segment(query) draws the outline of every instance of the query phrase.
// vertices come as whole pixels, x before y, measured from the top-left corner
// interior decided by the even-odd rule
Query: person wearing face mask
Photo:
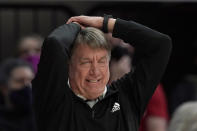
[[[31,34],[33,35],[28,35],[23,37],[19,40],[17,52],[17,55],[24,60],[28,62],[32,65],[33,68],[35,73],[37,72],[37,66],[39,62],[40,58],[41,48],[43,42],[43,38],[39,35],[35,34]]]
[[[9,59],[5,61],[0,65],[0,130],[7,131],[35,131],[35,125],[32,108],[31,81],[34,77],[34,74],[33,69],[30,64],[20,59]]]

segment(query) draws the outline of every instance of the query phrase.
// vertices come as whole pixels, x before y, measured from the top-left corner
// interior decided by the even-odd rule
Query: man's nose
[[[98,76],[100,73],[98,65],[98,63],[94,62],[93,62],[91,66],[90,73],[91,75]]]

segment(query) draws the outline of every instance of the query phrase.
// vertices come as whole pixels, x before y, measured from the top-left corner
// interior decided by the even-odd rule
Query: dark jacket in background
[[[10,102],[11,102],[13,107],[11,108],[7,107],[4,101],[5,101],[3,96],[0,92],[0,131],[36,131],[34,114],[32,108],[32,91],[30,87],[26,87],[20,90],[10,92],[9,96]]]

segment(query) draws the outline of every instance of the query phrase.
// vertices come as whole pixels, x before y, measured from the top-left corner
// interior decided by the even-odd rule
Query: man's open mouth
[[[90,80],[86,79],[86,81],[93,83],[99,82],[100,80],[101,79],[95,80]]]

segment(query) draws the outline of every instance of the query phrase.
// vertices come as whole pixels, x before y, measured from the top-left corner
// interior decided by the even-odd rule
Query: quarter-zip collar
[[[90,100],[79,94],[76,94],[73,92],[76,96],[80,98],[88,105],[89,105],[90,108],[92,108],[96,103],[104,98],[107,92],[107,88],[105,85],[104,93],[103,91],[102,95],[97,98],[93,100]],[[68,81],[68,87],[72,90],[69,82],[69,78]]]

